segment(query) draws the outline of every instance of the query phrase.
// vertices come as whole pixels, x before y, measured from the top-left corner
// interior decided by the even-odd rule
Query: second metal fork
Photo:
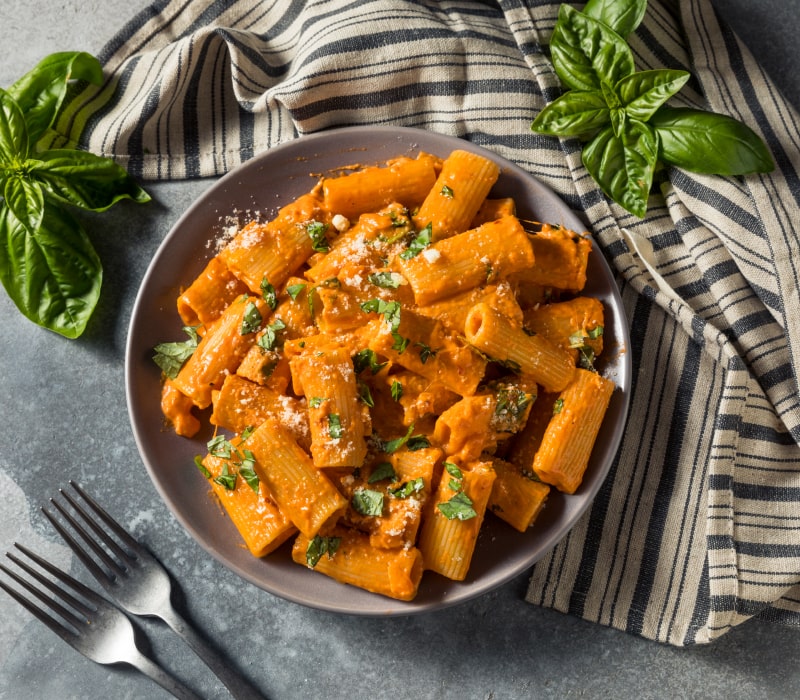
[[[226,660],[178,614],[171,601],[172,583],[168,573],[149,551],[132,537],[76,483],[69,481],[70,486],[96,517],[92,516],[76,497],[61,488],[60,493],[70,506],[71,511],[56,500],[51,498],[51,503],[87,546],[83,546],[54,514],[42,507],[44,514],[91,573],[120,607],[133,614],[160,618],[178,633],[224,684],[235,698],[245,700],[263,699],[262,695],[238,674]],[[87,552],[88,548],[94,553],[99,563]],[[108,529],[115,535],[116,539],[109,534]]]
[[[7,551],[6,556],[31,578],[25,578],[0,563],[0,570],[17,583],[17,589],[0,580],[0,587],[60,637],[83,655],[98,663],[108,665],[126,663],[136,668],[181,700],[201,700],[198,696],[139,651],[135,629],[129,619],[113,605],[90,589],[19,543],[15,543],[16,548],[27,560]],[[27,562],[35,563],[56,579],[49,579]],[[38,599],[38,604],[22,591],[26,591]]]

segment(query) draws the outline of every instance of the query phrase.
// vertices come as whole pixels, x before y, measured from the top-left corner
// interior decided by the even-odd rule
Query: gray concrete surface
[[[20,318],[4,294],[0,294],[0,494],[0,550],[6,551],[15,539],[46,553],[56,563],[79,570],[37,510],[66,478],[112,480],[110,511],[140,512],[135,530],[178,576],[188,614],[272,698],[674,698],[779,699],[800,697],[800,630],[752,621],[709,646],[681,650],[664,646],[522,602],[527,574],[470,603],[437,613],[404,619],[362,619],[314,611],[280,600],[243,582],[207,557],[161,504],[140,461],[128,426],[123,381],[123,361],[127,323],[137,287],[156,247],[183,210],[209,185],[209,181],[147,185],[156,202],[147,212],[125,205],[87,224],[106,267],[104,298],[92,334],[77,343],[61,341]],[[159,688],[132,670],[102,667],[88,662],[0,593],[0,699],[166,698]],[[76,49],[96,52],[147,0],[0,0],[0,85],[6,86],[50,51]],[[719,11],[731,22],[794,104],[800,106],[800,59],[793,45],[800,26],[793,0],[720,0]],[[210,673],[163,625],[142,622],[156,658],[208,699],[228,697]]]

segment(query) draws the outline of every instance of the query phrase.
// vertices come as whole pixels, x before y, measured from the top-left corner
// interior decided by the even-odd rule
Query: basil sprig
[[[21,313],[37,324],[69,338],[76,338],[82,334],[99,298],[102,280],[102,265],[90,240],[81,225],[63,205],[69,205],[89,211],[102,212],[124,198],[146,203],[150,198],[123,169],[112,160],[84,151],[63,148],[46,149],[41,146],[52,135],[51,128],[66,96],[70,81],[83,80],[100,85],[103,79],[102,68],[98,60],[89,54],[80,52],[63,52],[50,55],[6,90],[0,89],[0,246],[0,281]]]
[[[667,163],[695,172],[730,176],[772,171],[774,164],[766,145],[752,129],[728,116],[702,110],[666,107],[666,102],[682,88],[691,76],[687,71],[668,69],[635,72],[633,55],[626,39],[640,25],[647,6],[646,0],[589,0],[581,12],[566,4],[560,6],[558,19],[550,43],[551,56],[556,73],[567,90],[540,113],[530,126],[534,132],[561,137],[577,137],[586,140],[582,153],[582,163],[606,195],[636,216],[644,217],[655,171],[660,163]]]

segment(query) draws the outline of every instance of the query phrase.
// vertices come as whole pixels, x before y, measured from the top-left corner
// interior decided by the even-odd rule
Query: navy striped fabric
[[[610,474],[593,505],[563,542],[533,568],[527,600],[676,646],[708,642],[753,617],[800,624],[800,400],[797,363],[800,356],[799,119],[730,30],[719,21],[709,0],[651,0],[642,27],[630,38],[638,70],[664,67],[690,69],[694,77],[674,102],[729,114],[751,125],[767,142],[778,166],[773,173],[740,178],[701,176],[673,169],[661,174],[646,219],[637,219],[605,199],[581,164],[578,142],[533,135],[529,122],[561,90],[545,48],[560,5],[543,0],[161,0],[132,20],[101,55],[113,80],[103,89],[79,94],[59,122],[63,135],[82,134],[81,145],[117,159],[139,177],[163,179],[218,175],[277,143],[334,126],[372,124],[413,126],[462,137],[512,160],[545,182],[585,219],[616,272],[628,314],[635,381],[628,430]]]

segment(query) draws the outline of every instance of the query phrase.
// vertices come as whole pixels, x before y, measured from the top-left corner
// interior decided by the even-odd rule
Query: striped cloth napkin
[[[608,202],[581,166],[579,143],[532,134],[529,122],[561,89],[545,50],[560,4],[543,0],[283,0],[160,0],[138,15],[104,48],[101,58],[113,79],[105,88],[82,91],[65,112],[59,126],[67,139],[81,133],[81,146],[115,158],[143,180],[218,176],[274,144],[337,125],[386,124],[418,127],[469,139],[513,161],[551,187],[584,218],[617,274],[631,328],[634,384],[627,432],[611,472],[593,505],[564,540],[533,569],[526,600],[676,646],[709,642],[752,617],[800,624],[800,398],[798,388],[800,345],[800,201],[798,117],[730,30],[720,22],[708,0],[651,0],[642,25],[630,39],[638,70],[669,67],[692,71],[694,78],[672,103],[726,113],[752,126],[768,144],[777,165],[774,173],[740,178],[701,176],[674,169],[664,172],[643,220]]]

